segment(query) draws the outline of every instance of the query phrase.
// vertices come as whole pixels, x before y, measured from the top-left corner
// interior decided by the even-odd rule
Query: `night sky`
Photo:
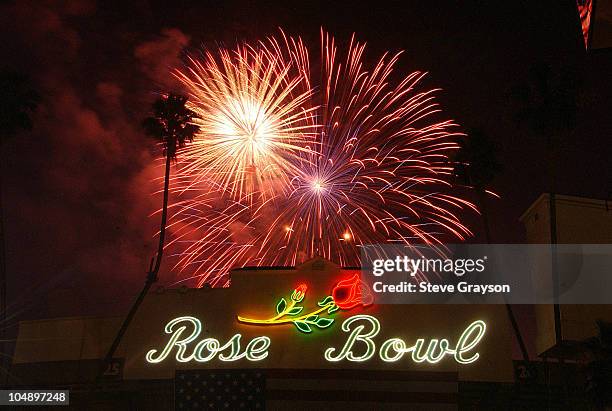
[[[139,124],[158,93],[178,87],[167,72],[181,63],[183,52],[276,34],[278,26],[317,47],[322,26],[343,43],[353,34],[368,44],[366,59],[374,60],[385,51],[405,50],[398,67],[405,73],[417,70],[428,71],[426,86],[443,88],[438,98],[446,114],[465,128],[480,127],[499,145],[504,170],[492,187],[502,198],[491,202],[493,242],[522,242],[524,234],[518,217],[546,188],[544,139],[517,123],[511,95],[514,88],[527,81],[530,68],[540,62],[576,66],[583,80],[576,131],[562,149],[558,192],[602,198],[612,195],[611,157],[612,55],[608,52],[584,52],[574,1],[521,1],[391,2],[321,1],[293,2],[201,1],[192,3],[178,0],[170,2],[118,2],[113,6],[77,1],[7,2],[0,9],[3,64],[28,74],[43,98],[34,118],[34,131],[21,133],[2,145],[3,196],[9,288],[12,319],[73,314],[121,314],[143,282],[149,259],[154,255],[158,219],[150,214],[159,208],[159,197],[152,194],[158,186],[160,153],[154,142],[143,134]],[[476,233],[481,232],[477,215],[465,216]],[[162,284],[175,278],[167,266],[161,270]]]

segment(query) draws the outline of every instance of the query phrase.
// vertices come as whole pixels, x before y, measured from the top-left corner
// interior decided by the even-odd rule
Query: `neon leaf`
[[[316,325],[320,328],[325,328],[331,325],[334,321],[333,319],[326,318],[322,317],[321,319],[320,317],[316,323]]]
[[[293,322],[300,331],[306,333],[311,333],[312,330],[310,326],[306,323],[302,321],[295,321]]]
[[[293,316],[298,314],[302,312],[303,308],[304,307],[298,306],[296,307],[294,307],[287,312],[287,315],[291,315]]]
[[[277,313],[280,314],[286,309],[286,304],[287,306],[286,300],[283,298],[281,298],[277,304],[276,309]]]
[[[329,303],[333,302],[333,297],[331,296],[326,296],[325,299],[320,302],[316,303],[321,307],[322,307],[329,304]]]
[[[339,307],[338,306],[334,304],[335,305],[333,305],[328,309],[328,313],[331,314],[339,309]]]

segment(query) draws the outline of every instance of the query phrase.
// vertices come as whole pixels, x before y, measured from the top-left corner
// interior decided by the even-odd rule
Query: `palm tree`
[[[461,140],[460,144],[460,148],[455,158],[455,175],[462,180],[464,184],[473,188],[476,193],[478,205],[481,212],[483,222],[483,226],[487,243],[491,243],[491,237],[486,199],[486,190],[497,175],[502,169],[497,157],[497,147],[481,129],[473,129],[468,132],[469,137]]]
[[[31,85],[29,78],[23,74],[9,69],[5,69],[0,72],[0,117],[0,152],[5,139],[13,137],[19,130],[30,130],[32,126],[32,115],[40,100],[38,93]],[[7,280],[5,254],[3,215],[2,201],[0,197],[0,369],[6,369],[4,366],[8,356],[5,343],[6,314],[7,306]],[[0,170],[0,196],[2,192],[2,174]]]
[[[0,99],[0,129],[2,133],[0,136],[0,141],[12,136],[17,132],[21,130],[31,130],[32,126],[32,121],[31,116],[36,109],[40,100],[39,94],[32,86],[29,78],[24,74],[8,69],[3,69],[0,73],[0,88],[2,99]]]
[[[460,143],[460,148],[455,158],[455,163],[454,172],[457,177],[462,180],[464,184],[473,188],[476,194],[478,208],[480,209],[485,237],[487,244],[492,243],[489,221],[489,216],[486,198],[486,191],[496,176],[503,169],[497,158],[497,147],[481,129],[473,129],[468,133],[469,137],[463,139]],[[510,304],[506,304],[507,312],[521,351],[524,360],[529,361],[528,353],[517,322]]]
[[[175,94],[170,94],[156,100],[152,106],[151,115],[143,121],[142,125],[146,134],[162,142],[166,159],[162,211],[157,254],[154,264],[152,260],[143,289],[132,306],[122,325],[105,358],[98,376],[100,378],[111,360],[123,336],[136,312],[153,283],[157,281],[163,253],[166,228],[169,190],[169,184],[171,164],[176,158],[177,152],[188,142],[192,140],[200,128],[191,121],[197,117],[196,113],[186,107],[187,97]]]
[[[162,142],[166,158],[163,203],[157,255],[154,267],[150,272],[151,281],[156,282],[162,258],[166,226],[170,170],[171,161],[175,160],[178,149],[184,147],[187,141],[192,141],[200,127],[190,122],[198,115],[186,107],[187,98],[180,95],[171,94],[166,97],[156,100],[152,108],[152,116],[146,118],[143,122],[143,127],[146,133]]]
[[[555,244],[557,243],[556,208],[555,194],[557,190],[556,184],[559,159],[559,151],[572,133],[576,125],[580,79],[575,67],[571,65],[554,66],[549,63],[542,62],[533,66],[530,71],[529,81],[521,85],[513,90],[513,95],[519,104],[517,119],[520,123],[525,123],[534,132],[545,139],[547,150],[548,180],[549,189],[550,239],[551,244],[553,293],[555,302],[554,306],[555,330],[556,343],[561,345],[562,341],[560,308],[558,303],[559,289],[559,284],[557,276],[557,261]]]

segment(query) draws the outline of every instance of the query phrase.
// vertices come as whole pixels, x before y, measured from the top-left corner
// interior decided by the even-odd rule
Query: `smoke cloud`
[[[151,194],[157,191],[159,174],[158,162],[161,152],[155,142],[141,132],[140,124],[157,92],[175,86],[168,70],[180,63],[181,52],[190,39],[179,30],[171,28],[148,34],[113,33],[112,26],[105,34],[109,38],[104,53],[84,47],[84,37],[92,31],[80,29],[92,24],[97,5],[86,2],[50,2],[24,1],[1,7],[0,26],[5,38],[14,38],[14,43],[4,45],[3,56],[11,56],[10,66],[29,75],[41,96],[41,102],[34,116],[34,130],[17,135],[2,146],[3,199],[10,298],[14,307],[26,305],[36,310],[39,297],[47,306],[45,312],[48,316],[107,313],[120,314],[143,283],[150,258],[154,256],[158,219],[150,217],[161,205],[161,196]],[[161,284],[170,273],[170,266],[163,266]],[[97,40],[88,38],[87,45]],[[112,42],[119,37],[125,41]]]

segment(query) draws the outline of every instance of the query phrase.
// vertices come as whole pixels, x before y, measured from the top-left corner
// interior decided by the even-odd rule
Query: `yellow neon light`
[[[329,309],[333,302],[331,304],[323,306],[318,309],[302,315],[298,317],[288,318],[282,318],[288,313],[282,312],[275,316],[271,318],[267,319],[256,319],[239,316],[237,318],[239,322],[254,324],[283,324],[306,319],[312,316],[318,315],[324,311]],[[295,304],[290,303],[288,308],[292,308]]]
[[[292,323],[302,332],[307,333],[312,332],[312,327],[325,328],[329,327],[334,321],[334,319],[320,316],[326,311],[329,315],[339,309],[330,295],[318,303],[319,308],[305,314],[301,314],[305,307],[296,305],[303,301],[307,287],[303,284],[294,290],[288,304],[285,298],[281,298],[276,305],[277,316],[265,319],[259,319],[246,317],[238,315],[237,320],[242,323],[260,325],[272,325]]]

